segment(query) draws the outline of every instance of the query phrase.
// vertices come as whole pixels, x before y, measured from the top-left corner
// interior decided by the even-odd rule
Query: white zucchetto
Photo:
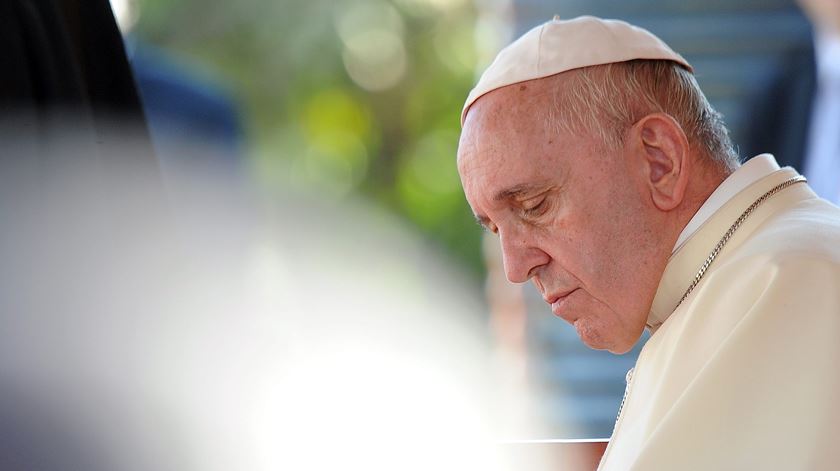
[[[554,19],[532,29],[501,51],[486,70],[470,93],[462,110],[461,121],[463,125],[468,109],[478,98],[494,90],[513,84],[546,77],[577,68],[641,59],[652,59],[671,60],[693,72],[691,65],[681,56],[675,52],[660,39],[648,31],[619,20],[606,20],[590,16],[582,16],[569,20]]]

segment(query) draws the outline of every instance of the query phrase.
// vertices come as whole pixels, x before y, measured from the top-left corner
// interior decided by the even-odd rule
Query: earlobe
[[[679,206],[683,199],[688,178],[690,162],[688,140],[683,130],[672,116],[662,113],[655,113],[638,120],[631,131],[636,136],[637,150],[642,156],[642,171],[646,186],[656,207],[662,211],[669,211]]]

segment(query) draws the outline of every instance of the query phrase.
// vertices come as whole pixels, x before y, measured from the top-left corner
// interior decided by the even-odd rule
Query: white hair
[[[690,145],[698,148],[712,162],[732,171],[737,167],[739,158],[732,144],[722,116],[711,106],[691,73],[676,62],[664,60],[633,60],[626,62],[606,64],[577,69],[566,78],[562,86],[556,86],[554,104],[547,116],[549,124],[570,132],[577,132],[582,129],[590,131],[602,138],[606,146],[611,149],[619,148],[623,143],[625,132],[638,120],[650,113],[661,112],[672,116],[680,125],[686,134]]]

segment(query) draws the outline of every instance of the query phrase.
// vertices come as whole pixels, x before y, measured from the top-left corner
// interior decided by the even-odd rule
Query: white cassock
[[[806,183],[795,183],[766,198],[734,233],[686,300],[679,303],[698,271],[725,233],[747,208],[774,187],[798,175],[792,168],[779,168],[770,154],[756,157],[732,174],[710,197],[683,233],[661,279],[647,324],[652,333],[628,379],[627,394],[612,437],[598,470],[817,470],[840,469],[840,209],[817,197]]]

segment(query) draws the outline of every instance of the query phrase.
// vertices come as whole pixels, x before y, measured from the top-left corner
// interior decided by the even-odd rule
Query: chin
[[[587,347],[598,350],[605,350],[617,355],[624,354],[631,350],[638,339],[638,335],[635,339],[621,337],[610,335],[606,335],[599,329],[577,321],[575,328],[581,340]]]
[[[620,355],[624,354],[628,352],[632,349],[635,344],[634,342],[622,343],[617,344],[613,344],[598,342],[592,342],[582,338],[583,343],[587,346],[592,349],[599,350],[604,350],[616,355]]]
[[[626,344],[615,347],[605,348],[609,352],[617,355],[621,355],[627,353],[632,349],[636,342],[629,342]]]

